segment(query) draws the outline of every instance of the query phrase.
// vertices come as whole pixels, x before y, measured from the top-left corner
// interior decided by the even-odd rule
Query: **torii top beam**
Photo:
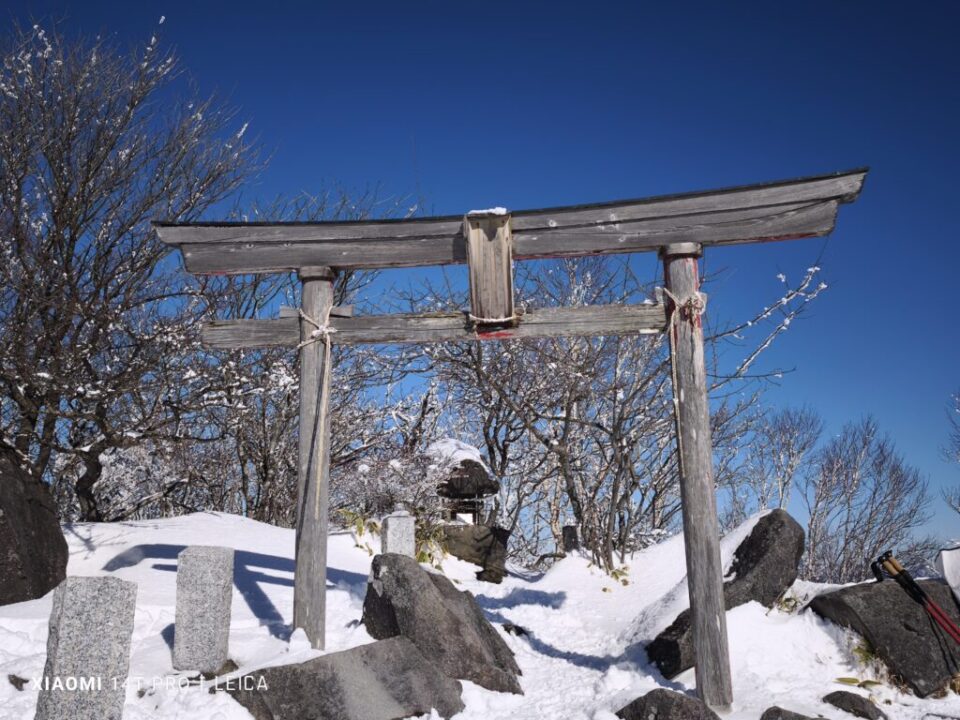
[[[828,235],[834,228],[839,204],[855,201],[862,188],[867,168],[807,178],[634,200],[511,212],[514,259],[522,259],[650,251],[679,242],[697,243],[703,246],[762,242]],[[181,248],[187,270],[194,273],[253,273],[284,272],[310,266],[328,266],[336,269],[383,268],[466,263],[467,257],[462,215],[413,219],[334,222],[239,223],[153,223],[162,242]]]

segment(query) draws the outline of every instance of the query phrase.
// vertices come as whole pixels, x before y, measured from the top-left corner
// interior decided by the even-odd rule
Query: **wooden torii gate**
[[[415,343],[592,335],[658,333],[669,329],[685,543],[698,693],[709,706],[723,708],[732,702],[703,341],[701,321],[705,298],[699,292],[698,260],[705,246],[773,241],[827,235],[834,227],[839,205],[856,200],[868,171],[862,169],[809,178],[628,201],[515,212],[491,211],[458,216],[345,222],[269,223],[154,223],[161,241],[180,248],[187,270],[194,273],[264,273],[297,271],[302,283],[301,311],[272,320],[213,321],[203,328],[203,342],[211,348],[299,347],[301,389],[294,626],[303,628],[316,648],[324,647],[328,512],[330,344]],[[654,251],[662,257],[667,301],[661,304],[547,308],[516,314],[513,300],[513,260]],[[466,262],[469,272],[471,306],[469,312],[357,316],[333,306],[333,284],[338,269],[394,268]]]

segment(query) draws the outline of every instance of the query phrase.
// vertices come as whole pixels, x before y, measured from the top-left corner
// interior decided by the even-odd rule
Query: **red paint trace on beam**
[[[514,337],[514,333],[509,330],[494,330],[492,331],[483,332],[477,331],[476,334],[477,339],[481,340],[498,339],[504,339]]]

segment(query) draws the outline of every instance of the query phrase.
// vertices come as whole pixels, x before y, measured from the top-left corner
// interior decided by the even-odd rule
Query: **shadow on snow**
[[[291,626],[284,622],[283,616],[261,587],[263,583],[293,588],[294,560],[287,558],[235,549],[234,560],[234,584],[253,614],[273,636],[288,641],[292,631]],[[145,544],[132,547],[117,555],[104,565],[103,570],[112,571],[135,566],[145,560],[174,560],[188,546],[167,544]],[[328,586],[332,585],[343,589],[362,600],[367,578],[361,574],[328,567],[327,572]],[[152,569],[176,572],[176,563],[161,563],[152,564]],[[174,626],[170,624],[162,633],[164,640],[172,647]],[[277,576],[264,571],[289,573],[290,577]]]

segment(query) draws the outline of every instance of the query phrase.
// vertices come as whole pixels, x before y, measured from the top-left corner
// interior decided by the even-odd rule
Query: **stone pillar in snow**
[[[174,668],[181,670],[195,670],[205,673],[217,673],[228,659],[228,646],[231,616],[234,560],[234,549],[211,546],[189,546],[178,555],[176,606],[173,661]]]
[[[118,720],[122,718],[137,593],[137,584],[112,577],[68,577],[54,590],[47,645],[47,658],[35,716],[35,720]]]
[[[381,531],[381,553],[394,553],[416,558],[415,518],[406,511],[400,510],[389,515],[384,518]]]

